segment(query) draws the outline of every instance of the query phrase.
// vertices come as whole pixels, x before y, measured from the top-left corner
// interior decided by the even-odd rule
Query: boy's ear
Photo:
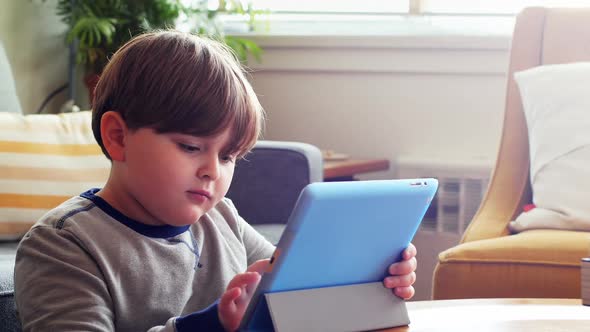
[[[119,113],[112,111],[106,111],[101,118],[101,136],[103,144],[109,155],[113,161],[125,161],[125,139],[128,132],[128,129],[125,122]]]

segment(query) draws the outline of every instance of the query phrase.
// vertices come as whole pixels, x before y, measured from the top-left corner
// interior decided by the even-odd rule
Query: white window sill
[[[272,16],[269,22],[258,21],[269,25],[268,29],[260,29],[256,32],[235,32],[231,35],[244,37],[254,41],[263,49],[262,62],[248,61],[249,68],[259,72],[324,72],[380,74],[457,75],[491,75],[501,77],[505,75],[514,21],[514,17],[496,17],[410,16],[406,15],[369,17],[365,16],[344,17],[339,16],[320,19],[316,16],[307,15],[290,18]],[[226,23],[229,32],[236,25]]]
[[[330,48],[352,47],[359,48],[458,49],[497,50],[508,50],[514,23],[514,16],[432,16],[386,15],[271,15],[267,18],[262,17],[258,19],[259,26],[256,32],[245,32],[245,22],[225,20],[227,34],[250,38],[264,48],[275,47],[297,47]]]

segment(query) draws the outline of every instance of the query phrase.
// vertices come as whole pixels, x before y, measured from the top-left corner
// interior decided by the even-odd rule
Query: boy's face
[[[222,154],[229,141],[229,129],[210,137],[197,137],[189,135],[173,133],[158,134],[151,129],[143,128],[132,132],[128,132],[125,141],[125,159],[122,166],[124,176],[120,177],[125,186],[126,197],[115,199],[119,202],[123,201],[125,205],[115,206],[130,217],[147,224],[180,226],[194,223],[220,201],[228,191],[234,173],[235,157]]]

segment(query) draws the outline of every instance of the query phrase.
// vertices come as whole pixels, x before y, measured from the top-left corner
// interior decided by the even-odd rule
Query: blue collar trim
[[[135,231],[145,236],[155,238],[169,238],[174,237],[188,230],[191,225],[181,226],[173,226],[167,225],[159,226],[149,225],[139,222],[128,217],[116,209],[103,199],[95,194],[101,189],[93,188],[79,195],[82,197],[90,200],[106,213],[116,220]]]

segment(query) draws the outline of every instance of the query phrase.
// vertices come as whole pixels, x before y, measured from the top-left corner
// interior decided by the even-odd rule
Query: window
[[[296,36],[303,35],[345,35],[349,36],[368,35],[374,36],[409,35],[466,35],[507,36],[512,33],[515,15],[525,7],[532,6],[590,7],[590,0],[359,0],[224,0],[179,0],[186,4],[190,3],[205,8],[216,9],[220,3],[230,4],[237,2],[256,11],[256,22],[253,28],[256,34],[281,36],[286,35]],[[219,15],[227,34],[253,34],[249,16],[229,15]]]
[[[586,7],[590,6],[590,1],[586,0],[492,0],[494,1],[486,0],[419,0],[420,12],[427,14],[516,14],[524,8],[532,6],[561,7]]]
[[[409,9],[409,0],[365,0],[361,1],[355,0],[342,0],[338,1],[330,0],[252,0],[252,3],[255,8],[265,9],[269,9],[273,12],[286,13],[399,13],[407,13]]]
[[[260,9],[268,9],[272,12],[279,13],[333,13],[386,14],[390,13],[437,14],[479,14],[512,15],[529,6],[590,7],[590,0],[365,0],[361,1],[353,0],[252,0],[253,7]]]

